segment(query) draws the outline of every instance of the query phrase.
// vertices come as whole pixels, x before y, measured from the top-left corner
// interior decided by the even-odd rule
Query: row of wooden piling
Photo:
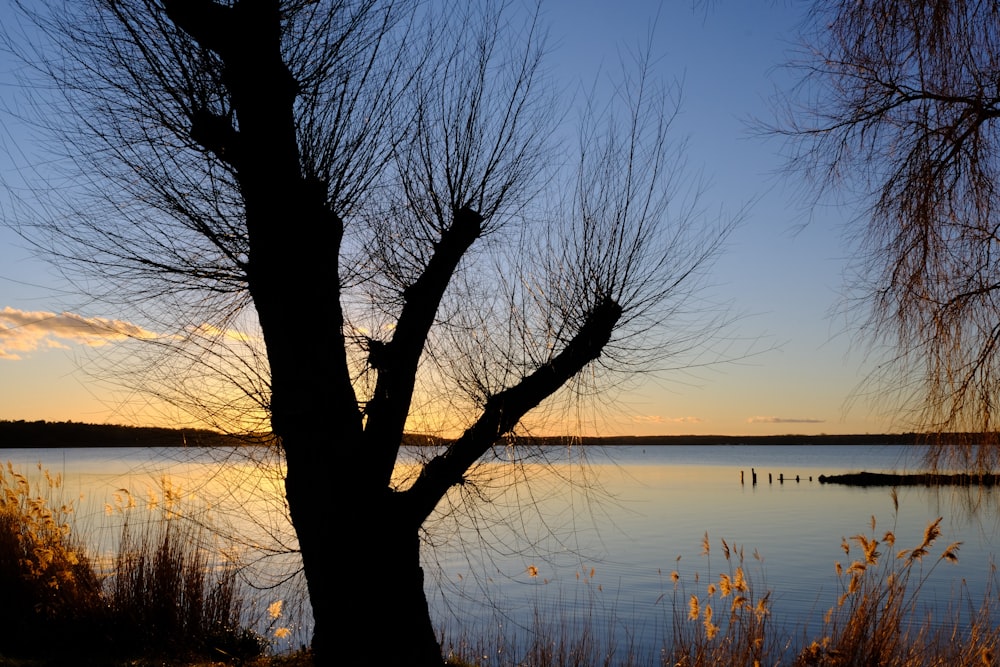
[[[778,480],[781,485],[786,481],[792,481],[793,477],[785,477],[783,473],[778,473]],[[751,479],[752,485],[757,485],[757,474],[754,468],[751,468]],[[744,477],[744,471],[740,470],[740,480],[741,484],[745,484]],[[773,475],[769,472],[767,475],[769,484],[773,484]],[[801,475],[795,475],[794,480],[797,483],[801,482]],[[813,481],[812,475],[807,478],[809,482]]]

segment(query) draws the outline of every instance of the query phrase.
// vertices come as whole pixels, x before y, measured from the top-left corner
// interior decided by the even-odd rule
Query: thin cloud
[[[64,349],[73,344],[91,347],[98,347],[128,339],[139,338],[147,339],[156,338],[157,334],[127,321],[95,317],[90,318],[69,312],[57,313],[42,311],[26,311],[5,307],[0,312],[0,359],[20,360],[24,354],[40,349]]]
[[[821,419],[803,418],[789,418],[773,416],[756,416],[748,418],[747,423],[764,423],[779,424],[792,423],[815,424],[825,423],[826,420]]]
[[[703,422],[701,418],[689,416],[681,417],[666,417],[658,415],[637,415],[632,417],[633,423],[650,424],[695,424]]]
[[[247,342],[253,340],[252,336],[234,329],[222,329],[213,325],[207,324],[202,324],[189,329],[200,337],[216,339],[222,339],[228,341]]]

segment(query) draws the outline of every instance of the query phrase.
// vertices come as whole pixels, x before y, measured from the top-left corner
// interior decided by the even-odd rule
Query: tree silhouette
[[[652,82],[643,56],[627,67],[606,107],[594,102],[582,116],[577,158],[567,159],[559,98],[541,66],[544,42],[537,14],[521,16],[505,3],[434,3],[382,0],[93,0],[45,8],[24,2],[27,36],[8,26],[6,43],[53,85],[30,84],[36,124],[61,140],[72,178],[61,182],[51,172],[19,227],[100,303],[117,305],[170,335],[144,343],[156,352],[113,369],[134,379],[213,424],[254,429],[255,415],[267,421],[284,455],[286,500],[298,540],[315,622],[313,649],[318,664],[364,664],[388,637],[387,660],[401,665],[441,664],[441,655],[426,603],[420,556],[421,527],[452,487],[470,484],[469,469],[516,433],[528,412],[578,397],[666,360],[681,367],[722,329],[726,312],[695,297],[733,222],[705,222],[675,171],[684,165],[666,134],[676,105],[669,89]],[[450,435],[429,448],[416,475],[395,480],[406,431]]]
[[[993,3],[934,0],[881,0],[866,3],[842,2],[814,9],[808,17],[809,30],[802,58],[794,64],[802,74],[799,96],[788,106],[789,116],[779,130],[792,140],[791,164],[811,177],[818,194],[856,192],[865,208],[865,224],[859,233],[858,280],[864,316],[860,329],[892,353],[874,374],[875,392],[889,401],[890,407],[912,415],[908,426],[935,433],[959,432],[977,434],[962,442],[951,436],[934,444],[930,456],[935,465],[954,455],[973,468],[996,464],[996,404],[1000,383],[1000,264],[997,260],[998,192],[1000,94],[997,89],[1000,23]]]

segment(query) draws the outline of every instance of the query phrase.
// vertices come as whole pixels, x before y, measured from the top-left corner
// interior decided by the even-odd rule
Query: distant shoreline
[[[239,437],[202,429],[180,429],[99,424],[91,424],[80,422],[17,421],[0,420],[0,448],[143,447],[224,446],[228,447],[263,443],[265,438]],[[903,445],[919,444],[924,436],[913,433],[904,434],[800,435],[795,434],[742,436],[697,435],[624,436],[569,438],[565,437],[538,438],[531,440],[532,444],[565,446],[569,442],[586,446],[637,446],[641,447],[707,445],[818,445],[880,444]],[[414,437],[411,444],[443,444],[441,439]]]
[[[104,424],[91,424],[71,421],[63,422],[31,421],[18,420],[14,421],[0,421],[0,448],[18,449],[96,447],[179,447],[190,446],[205,447],[224,446],[228,447],[250,444],[259,444],[261,440],[227,435],[204,429],[175,429],[159,427],[144,427]]]
[[[920,444],[926,436],[914,433],[904,434],[858,434],[836,435],[827,434],[813,435],[794,434],[733,436],[719,435],[680,435],[586,437],[578,439],[581,445],[622,446],[708,445],[811,445],[884,444],[901,445]],[[541,438],[542,441],[550,440],[555,444],[566,441],[566,438]]]

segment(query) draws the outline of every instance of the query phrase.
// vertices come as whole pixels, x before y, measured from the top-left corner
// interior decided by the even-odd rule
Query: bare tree
[[[662,361],[680,365],[720,331],[725,313],[696,299],[709,262],[719,252],[732,224],[703,222],[674,174],[681,164],[667,134],[675,100],[651,79],[640,57],[606,110],[585,115],[578,161],[567,160],[555,133],[562,112],[541,67],[544,39],[536,16],[520,16],[504,3],[431,3],[384,0],[93,0],[39,10],[33,2],[21,7],[39,33],[23,38],[9,26],[6,41],[55,86],[33,88],[39,123],[63,141],[73,178],[48,192],[44,213],[21,228],[95,296],[174,334],[157,342],[164,354],[143,373],[151,388],[218,423],[233,416],[245,427],[267,419],[285,457],[285,495],[298,539],[315,621],[313,648],[318,664],[363,664],[374,648],[371,636],[392,637],[388,660],[402,665],[441,664],[440,650],[428,611],[420,555],[421,528],[451,489],[468,485],[472,468],[515,432],[530,410],[582,395]],[[439,440],[412,477],[396,477],[404,432],[428,429],[445,423],[453,438]],[[304,332],[322,331],[323,345],[307,345]]]
[[[802,73],[801,87],[781,132],[792,138],[791,164],[810,175],[818,193],[854,191],[866,210],[858,239],[862,329],[877,344],[894,351],[875,373],[875,389],[895,410],[913,417],[908,426],[940,435],[950,432],[977,434],[960,443],[951,436],[932,447],[932,463],[961,460],[966,466],[987,467],[998,461],[995,433],[1000,374],[1000,259],[998,170],[1000,163],[1000,11],[995,3],[960,0],[881,0],[874,2],[841,2],[815,8],[808,18],[809,30],[802,59],[794,64]]]

